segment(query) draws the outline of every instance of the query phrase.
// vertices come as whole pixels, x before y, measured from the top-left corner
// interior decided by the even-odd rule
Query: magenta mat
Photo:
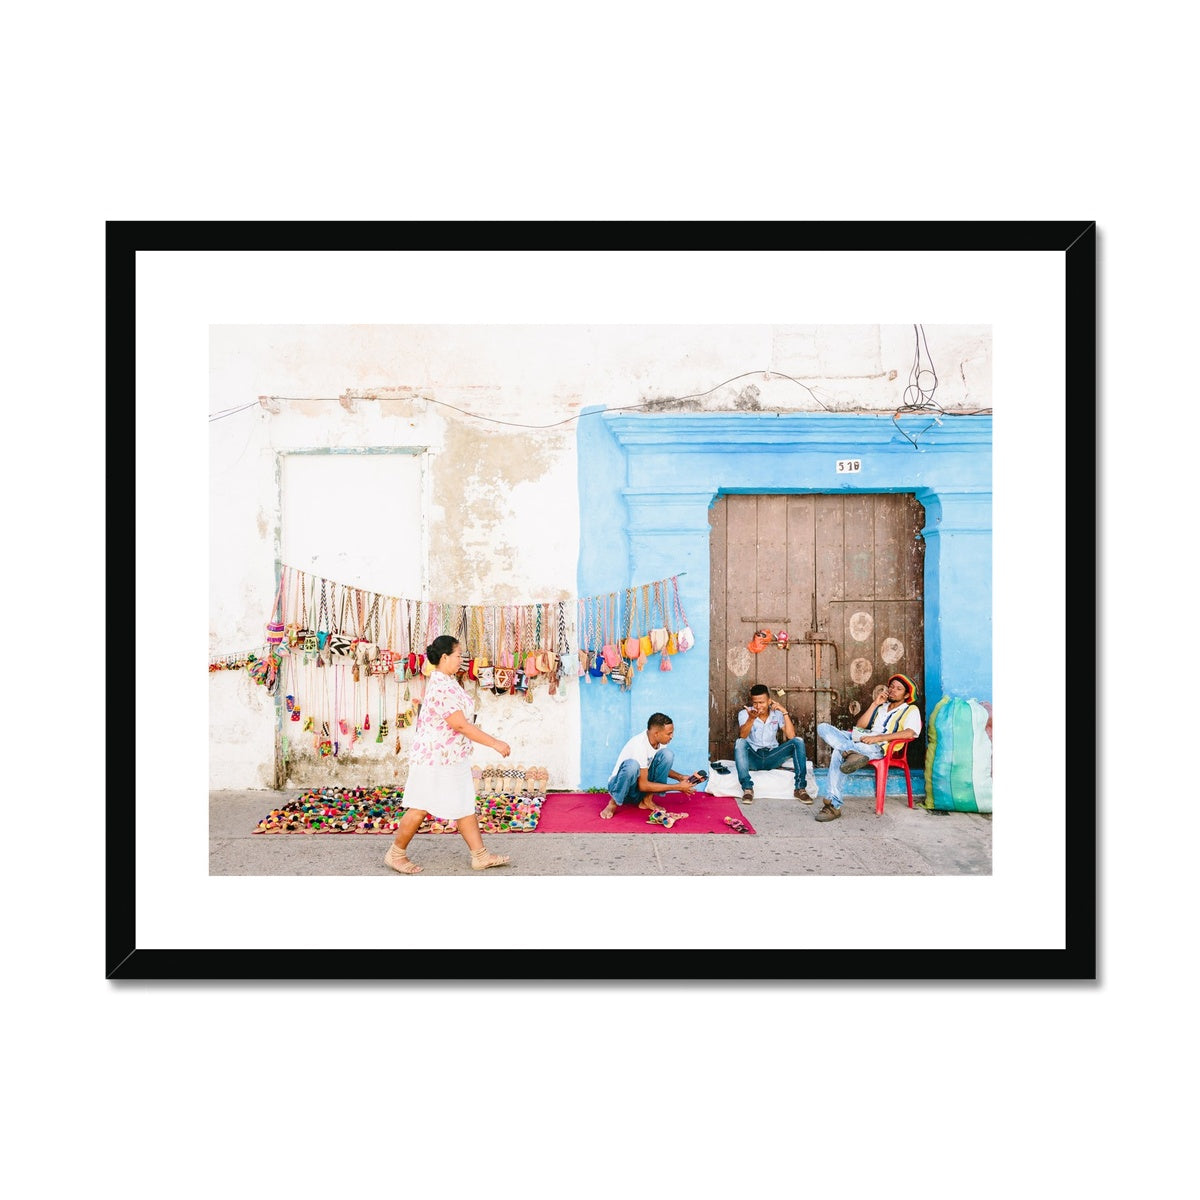
[[[670,829],[648,823],[649,812],[634,805],[621,805],[611,819],[601,820],[599,815],[611,799],[607,792],[590,793],[548,793],[543,801],[535,833],[585,833],[726,834],[744,837],[724,821],[726,817],[739,821],[753,834],[754,829],[732,798],[704,794],[662,793],[663,807],[672,812],[687,812],[689,817],[677,821]]]

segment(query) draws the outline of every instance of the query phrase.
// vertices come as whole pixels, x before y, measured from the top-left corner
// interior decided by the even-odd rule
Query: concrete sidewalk
[[[480,875],[515,872],[527,876],[823,876],[986,876],[992,873],[992,815],[943,812],[907,807],[907,799],[888,794],[884,813],[876,818],[873,795],[847,795],[841,819],[821,824],[813,819],[822,802],[809,806],[790,798],[759,798],[743,809],[757,833],[752,836],[656,832],[633,834],[570,834],[510,833],[484,835],[488,849],[511,856],[512,864],[493,872],[473,872],[465,844],[459,834],[418,835],[410,848],[410,858],[437,875]],[[304,789],[216,791],[210,793],[210,876],[335,876],[394,875],[381,861],[392,837],[385,834],[254,834],[255,825],[273,809],[298,797]],[[606,804],[605,793],[597,793],[597,810]]]

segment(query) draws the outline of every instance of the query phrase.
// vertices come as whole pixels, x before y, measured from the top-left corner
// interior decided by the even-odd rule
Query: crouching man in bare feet
[[[633,735],[620,751],[606,788],[612,797],[600,814],[601,819],[611,819],[619,805],[636,804],[652,814],[663,811],[656,798],[659,794],[673,791],[693,793],[699,781],[695,776],[685,776],[673,770],[673,752],[666,747],[673,737],[674,727],[670,717],[657,711],[649,717],[646,732]],[[666,814],[678,820],[687,814]],[[654,823],[671,825],[667,821],[659,820]]]

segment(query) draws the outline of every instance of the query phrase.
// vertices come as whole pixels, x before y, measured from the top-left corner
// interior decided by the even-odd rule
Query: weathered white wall
[[[214,657],[259,648],[271,604],[280,527],[278,456],[286,451],[426,446],[424,599],[469,604],[511,604],[566,599],[573,618],[579,535],[574,419],[587,407],[626,408],[648,403],[650,411],[810,410],[891,411],[901,408],[917,350],[913,326],[216,326],[210,334],[211,414],[251,406],[210,422],[210,652]],[[272,699],[243,672],[210,674],[210,787],[271,787],[276,716]],[[480,725],[513,745],[513,761],[548,766],[552,787],[577,786],[580,738],[577,681],[568,679],[554,698],[540,688],[532,705],[517,697],[480,696]],[[944,410],[964,412],[991,408],[991,338],[987,326],[934,326],[924,330],[938,385],[932,399]],[[371,740],[350,756],[296,762],[288,786],[403,782],[408,759]],[[387,496],[331,497],[329,541],[347,518],[379,523],[378,571],[357,554],[351,584],[391,595],[398,573],[396,539],[389,544]],[[475,761],[495,760],[481,749]]]

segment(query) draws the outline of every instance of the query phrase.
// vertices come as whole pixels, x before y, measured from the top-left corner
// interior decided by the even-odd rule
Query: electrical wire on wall
[[[942,426],[941,417],[945,415],[945,409],[933,399],[938,385],[938,380],[926,340],[923,325],[914,324],[914,357],[907,384],[902,397],[904,408],[892,414],[893,423],[899,431],[915,448],[919,448],[916,439],[899,426],[897,418],[902,412],[931,412],[934,419],[916,435],[920,437],[935,425]],[[990,408],[965,411],[956,410],[956,415],[977,415],[990,412]]]
[[[700,393],[654,398],[623,406],[609,406],[575,414],[547,424],[534,424],[503,420],[467,410],[426,395],[414,394],[408,398],[443,407],[470,419],[513,428],[543,430],[556,428],[584,417],[619,411],[666,412],[689,401],[700,400],[737,381],[761,375],[766,383],[775,378],[786,380],[805,390],[823,411],[836,411],[822,401],[814,388],[782,372],[767,369],[740,373]],[[914,324],[914,356],[903,398],[903,408],[892,414],[893,423],[904,438],[919,449],[917,439],[900,427],[897,419],[900,415],[921,412],[933,413],[933,420],[917,433],[918,438],[935,425],[941,425],[946,410],[933,399],[939,383],[922,325]],[[210,423],[271,402],[339,402],[380,399],[377,392],[368,390],[361,392],[348,392],[338,397],[263,396],[254,401],[209,415]],[[974,415],[990,413],[992,409],[956,410],[955,415]]]
[[[703,392],[648,400],[625,406],[608,406],[585,413],[579,413],[548,424],[538,425],[503,420],[474,413],[428,396],[415,395],[410,398],[443,407],[469,418],[494,424],[525,429],[551,429],[579,419],[584,416],[593,416],[608,412],[625,411],[654,411],[692,400],[701,399],[738,380],[760,375],[768,382],[775,377],[789,381],[808,392],[814,401],[824,410],[831,411],[820,399],[813,388],[790,376],[775,370],[745,372],[730,378]],[[209,423],[226,418],[259,405],[264,401],[308,401],[339,402],[358,399],[373,400],[379,397],[370,391],[360,394],[349,393],[340,397],[311,397],[265,396],[249,403],[210,414]]]
[[[906,407],[920,409],[924,409],[936,407],[939,413],[943,411],[940,406],[934,405],[933,396],[938,384],[937,375],[932,362],[924,332],[923,325],[914,325],[915,343],[913,364],[910,372],[909,381],[903,393],[903,401]]]
[[[942,425],[940,418],[944,411],[933,399],[938,382],[924,333],[923,325],[914,324],[915,345],[913,363],[910,370],[909,379],[902,396],[904,410],[909,412],[933,411],[933,420],[916,435],[921,436],[935,425]],[[893,423],[899,431],[914,447],[919,448],[916,439],[908,434],[897,422],[899,411],[892,415]]]

